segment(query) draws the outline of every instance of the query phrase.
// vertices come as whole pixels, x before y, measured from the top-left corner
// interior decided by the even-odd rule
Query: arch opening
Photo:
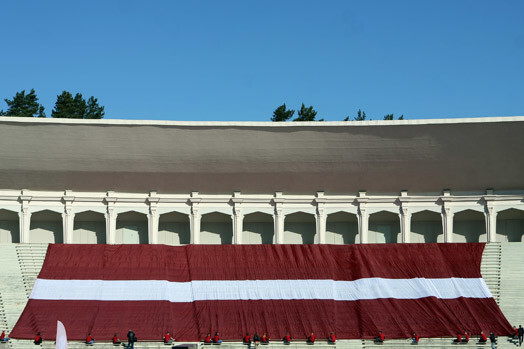
[[[63,243],[63,226],[62,215],[56,212],[48,210],[45,210],[37,212],[31,214],[31,219],[29,233],[29,243]]]
[[[512,208],[511,209],[503,210],[497,214],[497,222],[496,227],[497,241],[506,242],[520,242],[524,241],[524,211]]]
[[[145,214],[132,211],[118,214],[116,222],[116,231],[115,240],[117,244],[148,244],[148,222],[147,217]]]
[[[487,241],[485,218],[484,214],[480,212],[468,209],[455,214],[453,218],[453,242],[474,242]]]
[[[297,212],[285,216],[284,227],[284,243],[289,244],[311,244],[315,243],[316,233],[316,223],[314,215],[302,212]]]
[[[3,209],[0,209],[0,244],[20,243],[20,239],[19,218],[18,214],[15,212]]]
[[[171,212],[160,215],[159,219],[158,236],[158,243],[168,245],[184,245],[190,243],[190,223],[188,215],[177,212]]]
[[[373,243],[396,243],[401,242],[400,225],[400,220],[399,215],[391,212],[385,211],[381,211],[371,214],[369,217],[368,242]]]
[[[72,242],[78,244],[106,244],[106,226],[104,214],[92,211],[85,211],[80,213],[75,214],[74,220]]]
[[[244,216],[243,222],[242,243],[245,244],[270,244],[274,243],[274,223],[273,216],[265,213],[258,212],[254,212]]]
[[[213,213],[204,214],[201,219],[201,227],[200,238],[202,244],[232,244],[233,238],[233,232],[232,221],[231,216],[223,213],[215,212],[211,212]]]
[[[359,241],[358,224],[357,215],[346,212],[337,212],[328,215],[326,221],[326,244],[354,244]]]
[[[411,243],[439,243],[444,242],[444,237],[442,223],[442,218],[441,214],[431,211],[425,210],[412,214],[411,219]]]

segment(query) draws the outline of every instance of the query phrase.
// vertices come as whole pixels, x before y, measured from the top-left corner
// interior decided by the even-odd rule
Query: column
[[[498,212],[495,209],[492,203],[488,202],[486,202],[485,213],[486,222],[487,242],[496,242],[496,226],[497,216]]]
[[[360,244],[364,244],[368,242],[368,225],[369,219],[365,203],[363,202],[359,202],[358,215],[358,224],[360,239]]]
[[[27,205],[27,201],[25,205],[23,200],[22,205],[21,212],[19,212],[19,220],[20,238],[20,242],[23,243],[28,243],[30,242],[29,237],[30,223],[31,217],[31,212],[29,212]]]
[[[147,202],[149,206],[148,219],[148,244],[158,244],[159,215],[158,213],[157,206],[160,199],[157,195],[157,191],[150,191],[148,198],[147,197]]]
[[[404,206],[402,207],[401,208],[401,212],[400,216],[401,228],[402,242],[405,243],[410,243],[411,241],[411,214],[409,211],[408,207]]]
[[[158,244],[158,232],[159,220],[159,216],[156,205],[150,205],[148,217],[148,243],[151,244]]]
[[[275,212],[273,217],[274,219],[274,225],[275,243],[278,244],[283,244],[284,242],[284,218],[285,218],[282,212],[282,209],[280,204],[276,204]]]
[[[321,206],[317,206],[317,211],[315,216],[316,220],[316,232],[315,243],[321,244],[325,244],[326,242],[326,216],[325,214],[323,205]]]
[[[113,206],[112,205],[108,205],[107,209],[107,213],[105,214],[106,224],[106,243],[109,244],[116,244],[116,225],[117,215]]]
[[[446,202],[445,202],[443,207],[442,216],[443,226],[444,242],[448,242],[449,243],[453,242],[453,218],[454,214],[449,206],[448,207]]]
[[[240,207],[239,208],[236,204],[233,210],[232,222],[233,224],[233,243],[236,244],[242,244],[243,222],[243,215],[242,215]]]
[[[199,212],[198,205],[197,206],[194,202],[191,209],[190,224],[190,235],[191,233],[190,239],[190,243],[193,244],[200,244],[200,230],[201,216]]]
[[[66,202],[65,210],[63,214],[62,213],[63,225],[63,243],[65,244],[69,244],[73,243],[73,233],[74,219],[75,215],[72,211],[71,207]]]

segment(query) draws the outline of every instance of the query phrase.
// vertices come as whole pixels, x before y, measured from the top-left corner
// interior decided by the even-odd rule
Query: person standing
[[[518,332],[519,346],[522,346],[523,339],[524,333],[524,329],[521,324],[520,326],[519,324]]]
[[[490,337],[491,347],[492,349],[496,349],[496,338],[493,332],[490,332]]]
[[[136,336],[134,332],[130,329],[127,335],[128,341],[127,349],[134,349],[134,344],[136,341]]]

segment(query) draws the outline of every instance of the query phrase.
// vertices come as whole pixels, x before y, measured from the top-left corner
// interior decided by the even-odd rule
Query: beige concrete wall
[[[506,242],[519,242],[524,241],[524,211],[515,209],[509,209],[498,213],[497,222],[497,241]]]
[[[17,221],[0,221],[0,243],[18,243],[19,241],[19,222]]]
[[[358,243],[360,238],[358,232],[358,222],[330,222],[328,221],[326,225],[326,244],[351,244]]]
[[[184,245],[190,243],[190,227],[189,222],[160,222],[158,232],[158,243],[168,245]]]
[[[402,238],[400,232],[400,220],[397,214],[390,212],[382,211],[370,215],[369,219],[368,234],[368,243],[394,243],[401,242]]]
[[[274,243],[274,224],[271,222],[244,222],[243,226],[244,230],[242,234],[242,244],[270,244]]]
[[[289,244],[313,244],[315,241],[316,227],[314,222],[285,222],[284,233],[284,243]]]
[[[411,221],[411,243],[439,243],[444,242],[444,236],[441,221]]]
[[[470,210],[467,210],[456,213],[454,216],[453,225],[453,242],[486,242],[487,240],[485,217],[483,213],[481,212]]]
[[[227,223],[223,222],[201,222],[201,234],[200,238],[202,244],[231,244],[233,240],[233,235],[232,226],[231,222]]]
[[[76,221],[76,219],[74,223],[73,234],[73,243],[82,244],[102,244],[106,243],[106,226],[105,222],[93,221]]]
[[[29,243],[63,243],[63,229],[62,222],[50,221],[44,221],[32,220],[31,222],[29,234]]]

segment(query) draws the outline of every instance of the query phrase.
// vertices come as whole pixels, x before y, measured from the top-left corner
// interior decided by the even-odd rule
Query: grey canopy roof
[[[288,193],[312,193],[316,191],[351,194],[361,190],[379,193],[396,193],[404,189],[414,192],[440,192],[443,188],[458,191],[477,191],[490,187],[499,190],[524,189],[524,117],[434,120],[350,122],[259,123],[130,121],[126,120],[88,120],[13,118],[0,118],[0,189],[9,189],[146,192],[154,189],[162,193],[185,193],[195,190],[205,193],[230,193],[237,190],[246,193],[272,193],[279,190]]]

